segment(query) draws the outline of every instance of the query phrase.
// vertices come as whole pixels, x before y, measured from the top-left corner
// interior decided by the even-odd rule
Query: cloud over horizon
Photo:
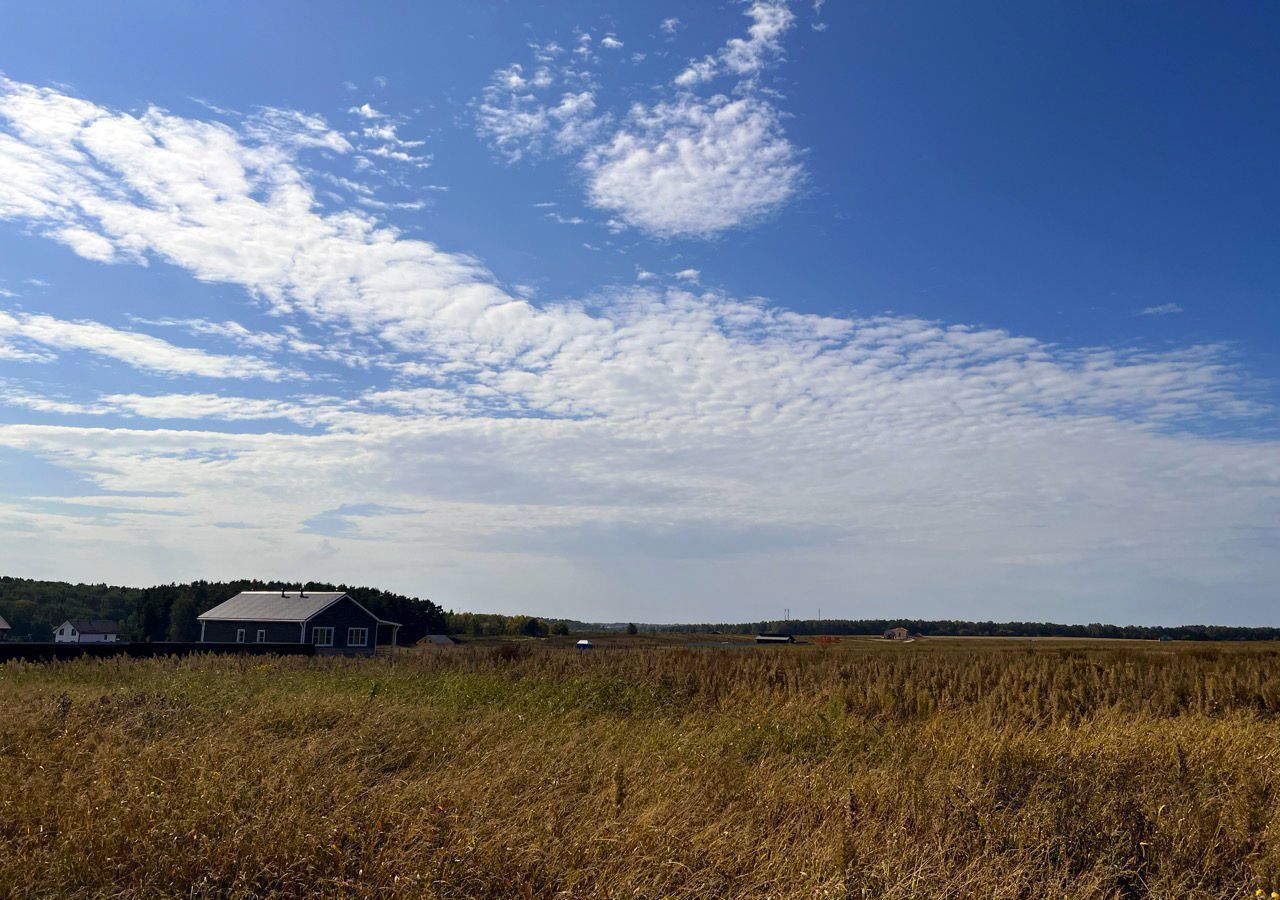
[[[55,89],[0,80],[0,217],[100,265],[142,266],[161,261],[200,281],[236,287],[244,302],[358,349],[359,361],[330,371],[320,343],[187,317],[177,308],[167,322],[72,321],[0,300],[0,358],[35,370],[49,354],[86,351],[139,371],[187,380],[146,392],[113,388],[109,378],[56,397],[33,379],[0,384],[0,402],[40,416],[0,427],[0,446],[60,466],[111,497],[111,526],[93,516],[51,515],[26,498],[0,498],[1,564],[53,565],[48,541],[83,549],[84,565],[119,566],[124,546],[154,546],[158,579],[252,563],[265,575],[307,567],[318,579],[356,567],[360,578],[404,585],[421,578],[485,603],[598,615],[648,596],[653,618],[677,618],[709,584],[740,596],[741,618],[754,618],[786,590],[962,614],[984,596],[1014,613],[1028,596],[1066,605],[1080,595],[1082,617],[1126,606],[1139,618],[1143,596],[1158,586],[1173,610],[1193,609],[1209,583],[1224,584],[1253,604],[1271,595],[1280,506],[1280,447],[1273,436],[1217,438],[1214,423],[1266,415],[1227,347],[1195,345],[1162,352],[1126,347],[1071,348],[995,329],[901,315],[825,317],[703,286],[684,268],[676,286],[605,287],[578,299],[538,305],[520,296],[472,254],[404,233],[363,208],[323,206],[306,154],[352,154],[314,114],[278,115],[270,127],[182,117],[156,108],[132,115]],[[768,103],[750,94],[664,100],[630,112],[608,139],[566,126],[596,113],[540,107],[539,140],[581,147],[594,205],[655,236],[716,234],[783,204],[802,173]],[[787,26],[759,18],[745,44],[713,58],[735,76],[759,70]],[[178,327],[229,343],[236,352],[188,351],[146,330]],[[335,559],[315,543],[322,537],[334,548],[360,538],[359,554]],[[294,344],[287,368],[271,361],[270,350]],[[209,535],[209,523],[245,520],[250,525]]]

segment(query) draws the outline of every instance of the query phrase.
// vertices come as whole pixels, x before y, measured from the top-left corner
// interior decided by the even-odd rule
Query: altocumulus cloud
[[[1275,583],[1280,455],[1268,437],[1215,439],[1208,424],[1263,415],[1224,349],[1200,346],[1167,353],[1111,348],[1067,350],[1001,331],[895,316],[858,319],[813,316],[703,288],[606,290],[578,302],[536,306],[506,290],[474,257],[406,236],[359,209],[323,210],[298,153],[341,153],[316,118],[280,116],[269,131],[176,116],[154,108],[132,116],[52,90],[8,81],[0,87],[0,214],[91,260],[136,265],[160,259],[207,281],[238,285],[255,301],[371,349],[367,379],[335,392],[265,398],[212,387],[152,394],[95,384],[93,397],[46,397],[37,381],[4,385],[0,402],[45,418],[0,426],[0,446],[51,462],[112,499],[110,519],[0,500],[1,563],[68,567],[67,554],[97,578],[156,579],[247,564],[343,581],[375,580],[496,606],[604,615],[639,602],[656,618],[687,617],[693,601],[704,616],[774,613],[779,593],[845,597],[862,612],[890,597],[921,612],[1026,615],[1028,598],[1060,616],[1149,618],[1141,598],[1160,593],[1160,616],[1182,618],[1210,585],[1238,599],[1213,617],[1255,619]],[[86,324],[5,311],[15,366],[87,341]],[[145,333],[92,332],[120,346],[120,362],[161,371],[170,345]],[[244,346],[271,346],[271,338],[204,322]],[[205,360],[181,375],[208,385],[222,364]],[[158,549],[144,572],[131,549],[141,543]],[[291,356],[303,379],[318,356]],[[101,425],[57,421],[57,416],[96,415]],[[209,529],[214,522],[244,522],[249,528]],[[279,134],[294,121],[306,140]],[[359,554],[341,552],[358,533]]]
[[[803,173],[796,151],[783,136],[778,110],[753,96],[731,101],[722,95],[703,101],[685,95],[671,102],[633,109],[626,126],[615,133],[609,142],[592,148],[580,164],[588,176],[589,201],[595,207],[615,213],[622,222],[661,237],[709,237],[730,228],[745,225],[783,205],[795,191]]]
[[[562,51],[539,48],[540,64],[530,70],[516,63],[495,73],[477,105],[477,131],[511,162],[552,151],[577,155],[590,205],[609,215],[615,228],[632,227],[654,236],[710,238],[729,229],[747,226],[785,206],[803,181],[799,151],[785,138],[781,111],[759,86],[760,73],[782,57],[782,39],[793,26],[795,17],[784,2],[756,2],[745,11],[752,21],[746,38],[733,38],[717,53],[692,61],[659,91],[670,96],[654,104],[633,103],[624,115],[600,110],[600,81],[594,73],[558,59]],[[732,97],[720,92],[696,93],[719,76],[733,77]]]

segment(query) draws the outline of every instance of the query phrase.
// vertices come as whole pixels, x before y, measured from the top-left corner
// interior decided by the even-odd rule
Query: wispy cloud
[[[529,73],[518,63],[494,73],[477,107],[477,131],[511,162],[517,161],[530,154],[538,154],[548,151],[571,152],[588,144],[608,122],[608,117],[597,114],[593,81],[572,69],[567,69],[556,75],[544,65]],[[549,100],[545,93],[555,85],[560,92]]]
[[[692,61],[674,80],[680,87],[690,87],[725,73],[747,78],[753,78],[769,63],[778,59],[783,51],[781,40],[794,24],[795,19],[786,2],[760,1],[749,6],[746,14],[753,20],[746,38],[733,38],[716,54]]]
[[[1182,307],[1176,303],[1169,302],[1164,304],[1145,307],[1137,312],[1138,315],[1149,316],[1162,316],[1181,313],[1184,311]]]
[[[154,336],[115,328],[92,321],[66,321],[47,315],[0,311],[0,353],[6,347],[14,348],[11,359],[48,359],[48,355],[27,351],[25,357],[20,344],[35,345],[53,351],[78,351],[116,360],[143,371],[210,378],[279,380],[290,377],[301,377],[297,371],[252,357],[213,354],[200,349],[179,347]]]

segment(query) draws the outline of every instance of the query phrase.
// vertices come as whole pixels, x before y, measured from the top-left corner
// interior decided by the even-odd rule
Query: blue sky
[[[761,0],[755,3],[351,5],[45,4],[14,10],[0,40],[0,569],[12,574],[137,583],[244,576],[363,582],[433,597],[448,606],[605,619],[752,619],[792,612],[1121,621],[1271,622],[1277,569],[1277,231],[1280,12],[1266,6],[895,4]]]

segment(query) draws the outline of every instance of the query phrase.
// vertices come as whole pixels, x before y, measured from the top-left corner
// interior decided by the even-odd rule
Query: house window
[[[347,636],[347,646],[352,647],[360,647],[367,646],[368,640],[368,628],[349,628]]]
[[[256,643],[262,643],[266,642],[266,629],[258,629],[256,636]]]
[[[244,643],[246,638],[246,633],[245,629],[241,628],[236,630],[236,643]]]
[[[329,647],[333,646],[334,636],[334,627],[313,627],[312,632],[312,643],[318,647]]]

